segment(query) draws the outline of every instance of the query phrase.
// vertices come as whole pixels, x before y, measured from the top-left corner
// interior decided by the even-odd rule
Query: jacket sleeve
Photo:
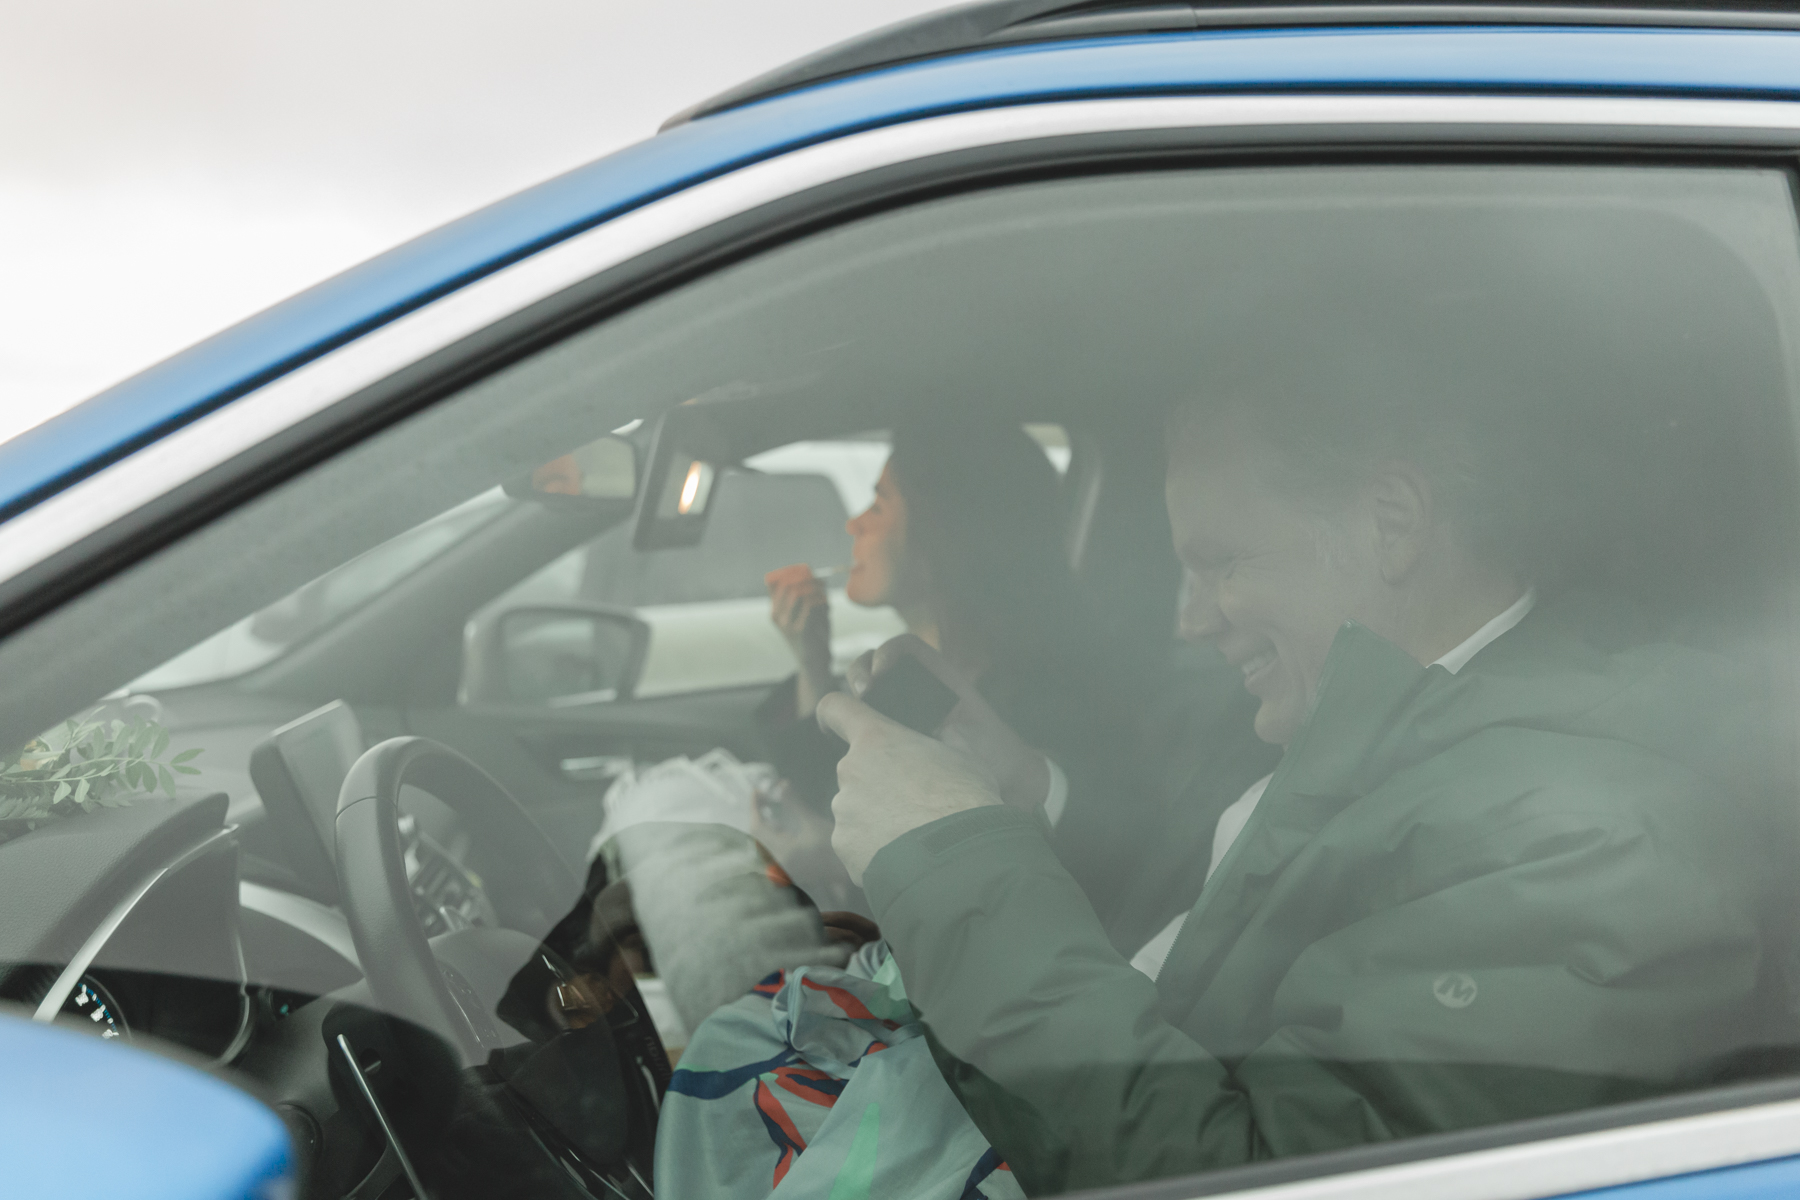
[[[1157,988],[1114,951],[1084,895],[1052,853],[1036,822],[1016,811],[994,807],[954,815],[913,831],[877,853],[863,883],[954,1091],[1030,1195],[1229,1165],[1257,1156],[1249,1105],[1221,1064],[1157,1015]]]
[[[1225,1062],[1170,1022],[1191,1023],[1196,997],[1165,997],[1110,946],[1089,906],[1027,818],[996,807],[940,819],[881,850],[864,883],[952,1089],[1033,1195],[1180,1174],[1632,1099],[1689,1079],[1751,1028],[1745,1000],[1756,990],[1760,952],[1748,893],[1732,899],[1720,882],[1727,863],[1652,842],[1641,828],[1608,828],[1577,820],[1527,822],[1466,845],[1426,887],[1339,917],[1336,932],[1266,959],[1265,987],[1205,1003],[1247,1010],[1241,1044],[1217,1047]],[[1239,943],[1269,946],[1291,911]]]

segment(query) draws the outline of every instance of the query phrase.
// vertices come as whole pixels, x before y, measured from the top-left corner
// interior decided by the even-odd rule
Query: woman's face
[[[875,498],[867,510],[846,523],[852,539],[852,567],[846,583],[846,595],[852,602],[869,607],[881,606],[904,607],[918,603],[927,593],[927,580],[917,554],[908,548],[906,508],[890,462],[884,469],[876,485]]]

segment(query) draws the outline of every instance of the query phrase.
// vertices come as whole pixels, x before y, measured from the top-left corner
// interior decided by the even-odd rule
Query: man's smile
[[[1273,645],[1266,645],[1248,654],[1240,652],[1226,654],[1227,661],[1242,672],[1246,688],[1255,692],[1256,685],[1274,665],[1279,657]]]

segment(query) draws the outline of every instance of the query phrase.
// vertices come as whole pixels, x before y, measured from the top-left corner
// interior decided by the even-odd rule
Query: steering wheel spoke
[[[582,882],[517,801],[480,768],[450,748],[425,738],[394,738],[379,744],[358,758],[341,787],[336,822],[339,893],[376,1010],[434,1035],[458,1062],[465,1078],[463,1099],[446,1120],[477,1121],[480,1139],[503,1137],[513,1148],[499,1155],[517,1168],[522,1156],[544,1167],[553,1195],[576,1185],[586,1194],[630,1192],[648,1169],[657,1105],[637,1065],[646,1057],[631,1038],[637,1026],[542,943],[551,930],[583,899]],[[402,832],[402,787],[419,787],[455,811],[470,840],[480,874],[457,867],[469,879],[477,879],[502,927],[467,925],[428,936],[409,876],[409,837]],[[466,1159],[468,1132],[435,1134],[441,1158]],[[609,1184],[603,1193],[573,1182],[584,1173]],[[430,1183],[431,1145],[414,1153]],[[505,1103],[480,1099],[494,1087],[511,1097]],[[642,1007],[628,979],[627,1007]],[[504,1116],[511,1106],[522,1106],[522,1121]],[[570,1161],[584,1164],[581,1173],[567,1170]]]

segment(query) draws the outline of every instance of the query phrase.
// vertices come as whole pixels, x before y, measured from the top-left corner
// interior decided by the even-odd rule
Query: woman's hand
[[[771,599],[771,619],[786,640],[797,662],[799,674],[796,698],[796,717],[804,719],[812,714],[820,697],[833,688],[831,665],[831,630],[827,592],[807,564],[794,564],[770,572],[764,577]]]

